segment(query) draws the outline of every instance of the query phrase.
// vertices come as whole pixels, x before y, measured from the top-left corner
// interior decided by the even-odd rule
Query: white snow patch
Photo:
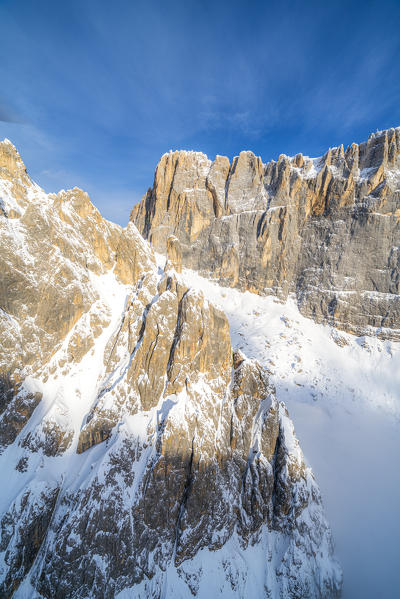
[[[344,599],[374,599],[378,596],[387,599],[392,599],[397,583],[398,541],[400,537],[400,520],[397,515],[400,502],[400,471],[398,467],[400,452],[400,343],[379,340],[375,337],[356,337],[314,322],[300,315],[293,297],[283,304],[271,296],[266,297],[222,287],[185,268],[182,275],[186,284],[201,289],[206,296],[226,313],[230,322],[232,346],[242,350],[249,358],[255,358],[270,371],[271,380],[276,386],[277,398],[288,406],[302,450],[313,470],[322,493],[328,517],[337,546],[337,553],[344,570]]]

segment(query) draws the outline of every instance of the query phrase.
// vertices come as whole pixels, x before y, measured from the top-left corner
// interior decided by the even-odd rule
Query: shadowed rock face
[[[0,144],[0,246],[1,285],[0,290],[0,392],[0,471],[9,484],[0,494],[0,595],[5,598],[25,596],[66,599],[111,599],[124,590],[135,598],[206,596],[222,592],[224,597],[320,598],[337,597],[341,586],[341,572],[333,554],[330,530],[323,513],[320,495],[310,469],[306,465],[284,404],[278,402],[264,368],[232,348],[226,315],[207,301],[201,292],[188,288],[181,273],[181,247],[176,237],[168,238],[168,255],[164,270],[157,268],[153,251],[131,223],[125,230],[104,221],[80,189],[48,196],[30,181],[19,155],[11,143]],[[217,207],[220,190],[218,181],[227,164],[224,160],[213,171],[213,201]]]
[[[230,163],[226,157],[217,156],[213,163],[203,154],[192,152],[171,152],[162,157],[156,169],[153,186],[132,211],[131,219],[158,252],[166,253],[167,237],[172,234],[181,242],[183,264],[226,285],[263,294],[274,294],[285,300],[289,293],[295,293],[301,311],[304,315],[356,334],[376,333],[384,338],[400,339],[400,128],[372,134],[366,143],[330,149],[322,158],[311,159],[300,154],[292,158],[283,155],[266,165],[250,152],[243,152]]]
[[[0,584],[0,592],[2,597],[12,597],[32,566],[45,538],[55,506],[59,489],[49,484],[39,483],[30,485],[16,498],[9,510],[1,519],[1,535],[0,550],[5,552],[4,560],[8,566]]]

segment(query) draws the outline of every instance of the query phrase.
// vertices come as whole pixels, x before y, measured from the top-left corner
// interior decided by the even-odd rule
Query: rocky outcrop
[[[205,300],[199,292],[186,288],[173,272],[169,271],[159,279],[148,280],[146,291],[155,294],[152,298],[143,295],[144,289],[138,286],[127,306],[122,325],[106,348],[104,381],[79,436],[78,452],[84,453],[105,440],[113,440],[101,455],[101,460],[77,490],[65,490],[58,515],[54,517],[51,529],[52,543],[46,544],[41,557],[41,571],[35,573],[35,586],[44,597],[85,597],[90,596],[111,598],[125,587],[132,587],[137,597],[159,596],[163,588],[179,597],[195,595],[209,584],[202,563],[195,560],[200,551],[213,551],[221,572],[219,584],[226,587],[226,596],[246,596],[250,588],[248,565],[240,566],[234,576],[242,581],[244,595],[239,594],[230,570],[226,572],[219,552],[234,538],[244,554],[264,538],[272,554],[265,557],[259,596],[267,592],[276,597],[334,597],[340,590],[340,572],[333,559],[330,532],[321,512],[321,500],[311,473],[305,464],[284,405],[277,402],[265,372],[239,352],[232,354],[226,317]],[[169,588],[165,572],[172,568],[184,582],[184,589]],[[286,548],[282,553],[276,549],[283,537]],[[84,567],[80,565],[83,552],[86,557]]]
[[[84,192],[78,189],[48,195],[31,181],[17,151],[9,141],[0,143],[0,343],[0,446],[12,442],[23,427],[40,399],[40,391],[30,393],[24,386],[24,381],[31,375],[41,372],[52,356],[67,342],[66,363],[78,362],[94,345],[95,340],[109,323],[108,308],[102,303],[93,280],[112,271],[118,281],[124,284],[132,284],[140,278],[153,259],[148,252],[143,253],[144,244],[133,225],[124,229],[103,219]],[[12,394],[15,406],[9,409]]]
[[[1,531],[0,549],[4,554],[4,561],[7,567],[0,583],[0,594],[6,599],[13,597],[15,592],[31,568],[46,536],[56,503],[59,489],[53,485],[36,481],[25,489],[14,501],[7,513],[2,517],[0,525]]]
[[[278,402],[265,370],[232,347],[226,316],[186,283],[181,271],[181,248],[177,238],[168,237],[168,256],[164,270],[157,266],[153,252],[131,223],[125,230],[103,220],[85,193],[77,189],[48,196],[31,182],[15,150],[7,142],[0,146],[0,163],[7,174],[1,181],[0,252],[2,283],[0,287],[1,327],[0,429],[3,452],[0,456],[0,473],[7,484],[0,496],[0,592],[3,597],[112,598],[121,592],[138,598],[212,596],[222,593],[225,597],[320,598],[337,597],[341,584],[341,571],[334,557],[330,530],[324,515],[318,488],[301,452],[284,404]],[[217,207],[226,160],[213,169],[210,197]]]
[[[179,240],[174,236],[170,235],[167,240],[167,262],[166,269],[171,267],[178,273],[182,273],[182,251]]]
[[[230,163],[227,158],[217,156],[213,163],[204,154],[193,152],[171,152],[162,157],[156,169],[153,186],[132,211],[131,219],[158,252],[165,253],[168,235],[175,235],[181,243],[183,264],[226,285],[263,294],[274,294],[284,300],[292,293],[296,295],[299,308],[304,315],[359,335],[373,333],[385,338],[400,339],[400,257],[400,128],[372,134],[366,143],[330,149],[322,158],[311,159],[300,154],[292,158],[281,155],[278,160],[265,164],[250,152],[243,152]]]

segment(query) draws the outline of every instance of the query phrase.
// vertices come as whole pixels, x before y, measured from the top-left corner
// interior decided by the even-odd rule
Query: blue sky
[[[87,190],[105,217],[126,225],[130,209],[152,183],[155,166],[161,155],[170,149],[196,149],[213,157],[218,153],[231,157],[248,148],[267,161],[282,153],[320,155],[330,146],[365,140],[371,131],[400,125],[400,2],[298,1],[261,2],[211,1],[94,1],[0,0],[0,138],[8,137],[18,147],[32,177],[49,192],[77,185]]]

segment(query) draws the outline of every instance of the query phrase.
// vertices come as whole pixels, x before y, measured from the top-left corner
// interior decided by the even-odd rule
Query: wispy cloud
[[[20,1],[0,4],[0,33],[7,60],[0,61],[0,76],[3,90],[0,105],[0,136],[10,137],[19,147],[33,174],[50,186],[82,186],[101,190],[132,189],[144,192],[152,182],[154,168],[160,155],[170,148],[188,148],[231,156],[243,149],[252,149],[264,159],[298,151],[312,154],[338,142],[360,138],[372,130],[400,123],[400,50],[399,46],[400,4],[387,0],[365,2],[362,12],[357,1],[330,3],[283,0],[279,3],[248,3],[245,11],[240,0],[189,2],[156,0],[132,2],[117,0],[113,5],[102,0],[72,1],[65,3]],[[120,194],[121,202],[131,202],[129,194]],[[20,124],[20,114],[31,124]]]
[[[24,121],[21,116],[18,115],[16,111],[11,108],[0,101],[0,121],[6,123],[23,123]]]
[[[315,127],[321,127],[321,122],[328,127],[339,127],[345,133],[363,123],[367,123],[372,119],[377,119],[395,107],[400,102],[400,81],[397,74],[398,68],[396,60],[399,50],[397,39],[389,38],[384,40],[370,40],[370,46],[364,47],[359,39],[353,40],[352,45],[358,47],[358,53],[353,47],[353,52],[339,58],[338,63],[322,78],[316,81],[311,93],[306,96],[304,104],[306,106],[305,115],[308,122]]]

